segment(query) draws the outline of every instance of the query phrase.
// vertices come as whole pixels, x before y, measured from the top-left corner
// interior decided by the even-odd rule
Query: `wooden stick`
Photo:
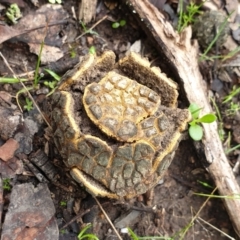
[[[150,36],[156,41],[160,52],[166,59],[169,64],[169,68],[174,74],[176,79],[180,84],[189,102],[194,103],[203,108],[202,113],[204,114],[212,112],[212,109],[206,95],[202,84],[203,80],[199,70],[198,61],[198,47],[196,43],[191,44],[191,28],[189,27],[184,31],[180,35],[174,31],[173,27],[167,22],[162,14],[147,0],[138,1],[136,0],[128,0],[126,3],[134,14],[135,14],[149,36]],[[236,194],[240,194],[240,189],[237,183],[234,175],[226,157],[217,130],[217,122],[209,124],[204,124],[204,139],[202,140],[203,148],[209,166],[207,168],[217,187],[220,194],[226,196],[230,196],[230,198],[223,199],[228,213],[237,234],[240,236],[240,219],[239,215],[240,211],[240,202],[239,195],[237,198]]]

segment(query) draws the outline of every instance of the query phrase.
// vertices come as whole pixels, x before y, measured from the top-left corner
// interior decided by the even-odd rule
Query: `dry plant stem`
[[[34,77],[34,72],[36,71],[28,71],[30,72],[22,73],[17,75],[16,74],[17,78],[22,78],[27,76],[28,77],[28,81],[32,81],[34,79],[33,75]]]
[[[45,25],[41,25],[41,26],[30,29],[22,30],[23,31],[18,31],[17,29],[10,27],[8,27],[10,31],[10,29],[14,32],[10,35],[12,36],[9,38],[10,37],[6,35],[6,37],[1,39],[2,41],[0,43],[4,42],[5,41],[10,39],[21,35],[26,34],[33,31],[44,28],[46,28],[46,23]],[[59,25],[61,25],[71,22],[71,20],[62,20],[60,21],[54,22],[50,22],[48,25],[48,27]]]
[[[209,196],[204,202],[198,211],[195,215],[191,220],[191,222],[187,225],[192,226],[193,226],[194,221],[197,219],[200,213],[206,205],[209,200],[211,197],[212,196]],[[210,195],[212,195],[214,194],[217,189],[218,188],[215,188]],[[187,228],[183,235],[183,238],[186,232],[187,230],[188,232],[188,228]]]
[[[73,218],[63,226],[62,226],[60,230],[64,229],[70,225],[72,223],[80,218],[84,217],[83,216],[89,212],[90,212],[90,209],[86,209],[84,212],[80,213]]]
[[[0,56],[3,58],[4,62],[8,68],[12,73],[14,77],[14,78],[18,79],[18,80],[22,85],[23,87],[26,91],[28,95],[28,96],[34,104],[34,105],[42,117],[43,119],[50,129],[52,129],[50,125],[45,117],[38,106],[33,98],[25,85],[16,75],[13,70],[10,66],[5,58],[0,51]]]
[[[200,217],[196,218],[212,228],[219,232],[223,235],[232,240],[235,240],[235,238],[233,238],[224,232],[214,226]]]
[[[72,190],[65,186],[57,182],[50,182],[57,187],[61,188],[62,189],[67,193],[71,194],[72,192]]]
[[[198,47],[196,42],[191,43],[191,28],[189,27],[184,30],[180,35],[174,31],[173,27],[167,22],[162,14],[147,0],[138,1],[136,0],[128,0],[126,3],[137,17],[149,36],[156,42],[160,52],[166,57],[170,70],[174,73],[176,80],[178,80],[189,102],[195,103],[199,106],[203,107],[202,114],[211,113],[212,109],[208,100],[202,83],[203,80],[199,70],[198,61]],[[233,196],[240,193],[240,189],[224,152],[221,141],[218,134],[216,121],[214,123],[202,125],[204,129],[203,150],[207,160],[210,165],[207,169],[214,180],[220,194],[226,196]],[[233,199],[224,198],[223,200],[236,232],[240,237],[240,217],[235,213],[240,213],[240,200],[232,198]]]
[[[99,207],[103,213],[109,223],[116,234],[119,240],[122,240],[122,238],[119,234],[112,222],[105,211],[102,207],[100,203],[97,199],[97,198],[93,196]]]
[[[89,33],[89,31],[93,30],[96,26],[109,17],[107,16],[109,15],[106,15],[97,22],[90,28],[89,28],[87,32],[85,32],[78,36],[75,40],[77,40],[83,36]]]

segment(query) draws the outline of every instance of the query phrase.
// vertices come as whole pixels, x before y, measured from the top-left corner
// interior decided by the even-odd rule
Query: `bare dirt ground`
[[[0,122],[1,129],[0,150],[1,154],[0,171],[3,179],[2,206],[2,239],[75,239],[83,227],[88,223],[93,224],[89,231],[93,233],[100,239],[119,239],[116,235],[92,196],[73,180],[54,145],[49,128],[35,107],[29,107],[28,102],[29,97],[20,83],[4,82],[1,78],[0,93]],[[80,25],[73,17],[72,6],[77,11],[78,7],[76,1],[66,1],[62,6],[56,7],[51,6],[45,7],[46,1],[41,1],[38,7],[29,2],[18,1],[23,17],[11,30],[0,28],[2,41],[0,51],[16,74],[21,78],[30,80],[25,83],[46,119],[50,123],[51,98],[46,95],[52,90],[44,82],[52,82],[52,77],[43,70],[50,69],[61,76],[79,62],[79,57],[88,54],[90,48],[94,46],[98,55],[105,50],[113,50],[118,59],[122,58],[133,44],[137,41],[141,42],[140,53],[158,66],[162,59],[130,11],[121,3],[111,11],[99,0],[95,17],[89,24]],[[206,202],[206,197],[196,195],[196,193],[210,194],[214,188],[214,184],[204,167],[204,157],[199,158],[193,145],[193,141],[186,135],[185,139],[181,142],[171,165],[160,184],[154,188],[154,194],[149,196],[142,196],[125,203],[99,198],[100,203],[115,226],[123,239],[130,239],[129,235],[120,231],[127,227],[132,229],[137,236],[151,239],[229,239],[218,230],[223,231],[234,239],[237,239],[221,199],[213,198]],[[222,114],[222,122],[224,131],[232,135],[224,136],[224,144],[229,147],[239,144],[239,131],[240,127],[239,112],[235,114],[226,114],[230,107],[222,103],[222,99],[231,92],[233,86],[239,84],[238,78],[234,77],[231,82],[222,81],[218,78],[214,79],[208,76],[212,73],[212,63],[206,62],[201,64],[206,82],[206,91],[211,91]],[[33,85],[33,73],[36,69],[38,57],[35,53],[39,51],[42,41],[44,41],[42,57],[39,72],[44,74],[37,85]],[[0,77],[13,77],[12,73],[0,57]],[[233,167],[240,153],[236,150],[227,155]],[[118,28],[113,28],[111,23],[126,19],[126,25]],[[180,93],[179,100],[179,107],[184,108],[188,107]],[[0,22],[6,22],[6,9],[2,9]],[[22,34],[23,29],[40,28],[27,34]],[[199,216],[192,224],[191,220],[201,208]],[[234,97],[234,103],[240,103],[239,94]],[[17,99],[23,110],[22,117],[18,106]],[[94,29],[88,30],[99,21]],[[54,20],[54,26],[47,25]],[[146,205],[150,196],[150,206]],[[84,34],[79,39],[75,40],[80,34]],[[200,182],[209,183],[205,186]],[[19,96],[15,98],[18,92]]]

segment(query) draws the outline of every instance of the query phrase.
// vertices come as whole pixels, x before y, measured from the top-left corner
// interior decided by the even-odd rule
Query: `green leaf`
[[[60,76],[53,71],[49,69],[43,69],[56,80],[58,81],[62,78]]]
[[[99,240],[99,238],[93,234],[85,234],[82,238],[82,239],[93,240]]]
[[[129,228],[128,229],[129,235],[130,235],[132,240],[138,240],[139,239],[137,235]]]
[[[117,22],[114,22],[112,25],[112,28],[117,28],[121,25]]]
[[[53,89],[55,87],[55,83],[53,82],[49,82],[49,88]]]
[[[71,58],[75,58],[76,54],[75,50],[73,49],[71,49],[70,52],[70,56]]]
[[[199,119],[196,119],[192,120],[190,123],[189,121],[189,125],[192,125],[190,126],[198,124],[197,121]]]
[[[208,123],[212,123],[212,122],[216,121],[217,117],[213,114],[207,114],[205,115],[199,119],[198,118],[198,122]]]
[[[49,82],[48,81],[44,81],[44,83],[43,84],[48,87],[49,86]]]
[[[188,109],[191,113],[193,118],[195,119],[198,118],[200,111],[202,108],[201,108],[195,103],[191,103]]]
[[[232,96],[231,95],[227,95],[229,96],[225,96],[223,99],[225,100],[222,102],[224,104],[232,100]]]
[[[119,23],[121,27],[125,26],[126,24],[126,20],[121,20]]]
[[[203,186],[208,188],[213,189],[213,187],[206,182],[205,182],[198,180],[196,181],[198,182],[203,185]]]
[[[240,93],[240,87],[237,88],[236,86],[233,86],[233,90],[231,91],[229,95],[228,95],[223,98],[224,100],[222,103],[224,104],[230,101],[232,101],[233,97],[238,94]]]
[[[67,206],[67,205],[66,201],[60,201],[60,206]]]
[[[89,53],[92,54],[96,54],[96,50],[94,46],[91,46],[89,49]]]
[[[86,26],[84,22],[80,21],[80,23],[85,33],[86,31],[87,33],[87,29]]]
[[[189,127],[189,134],[192,139],[196,141],[198,141],[202,139],[203,135],[203,130],[201,126],[197,125],[193,125]]]
[[[7,179],[3,179],[3,189],[8,191],[12,190],[11,189],[10,179],[6,178]]]
[[[90,233],[86,233],[86,232],[91,226],[91,224],[88,224],[88,225],[84,227],[81,231],[78,236],[78,240],[88,239],[95,240],[99,240],[99,238],[94,234]]]
[[[81,231],[78,236],[78,238],[79,240],[83,239],[84,236],[86,231],[91,227],[91,224],[89,224],[85,226]]]

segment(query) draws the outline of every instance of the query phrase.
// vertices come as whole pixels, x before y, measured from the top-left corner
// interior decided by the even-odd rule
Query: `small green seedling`
[[[62,0],[48,0],[49,3],[54,4],[61,4],[62,2]]]
[[[74,48],[70,48],[69,53],[70,53],[70,57],[73,58],[75,58],[77,53],[76,54],[76,50]]]
[[[235,85],[230,93],[223,98],[223,102],[221,103],[225,104],[230,102],[230,104],[229,109],[226,110],[226,114],[227,116],[234,115],[240,110],[240,105],[239,103],[235,103],[233,99],[234,97],[240,93],[240,87],[238,87]]]
[[[203,136],[203,129],[201,125],[199,124],[204,123],[211,123],[215,121],[216,121],[217,117],[213,114],[207,114],[199,118],[199,114],[201,109],[197,104],[193,103],[191,104],[190,104],[189,108],[188,108],[191,113],[192,117],[193,120],[189,123],[190,126],[188,130],[189,132],[190,137],[194,140],[197,141],[201,140]]]
[[[61,234],[65,234],[67,232],[66,229],[60,229],[59,232]]]
[[[184,28],[185,28],[189,25],[193,23],[195,20],[194,18],[196,14],[200,14],[202,12],[199,9],[201,8],[202,4],[200,5],[196,5],[196,4],[192,2],[186,7],[186,11],[184,13],[183,8],[183,0],[180,0],[179,4],[180,4],[179,18],[178,25],[178,32],[182,32]]]
[[[88,29],[85,24],[84,22],[80,21],[80,23],[84,31],[84,33],[88,33],[92,35],[98,35],[98,33],[97,32],[92,30],[93,29]]]
[[[3,179],[3,189],[9,191],[11,190],[10,179],[6,178],[7,179]]]
[[[230,101],[232,101],[232,100],[236,95],[240,93],[240,87],[236,88],[238,87],[235,85],[232,90],[229,94],[230,95],[225,96],[223,100],[225,101],[221,102],[224,104]]]
[[[56,85],[56,82],[54,81],[44,81],[44,85],[50,88],[50,89],[54,89]]]
[[[25,108],[28,112],[29,111],[33,109],[33,103],[30,99],[26,98],[25,101],[26,99],[26,104],[24,106],[24,110]]]
[[[93,46],[92,45],[89,49],[89,53],[95,55],[96,53],[96,48]]]
[[[67,202],[65,201],[60,201],[60,206],[64,207],[67,206]]]
[[[49,69],[44,69],[47,73],[53,77],[55,79],[52,81],[44,81],[44,85],[50,88],[50,89],[54,89],[56,86],[58,82],[59,80],[60,82],[61,77],[51,70]]]
[[[116,29],[117,28],[122,27],[126,25],[126,20],[119,20],[121,21],[112,23],[112,28]]]
[[[14,24],[16,24],[18,19],[22,17],[21,11],[17,4],[15,3],[13,4],[11,4],[9,8],[7,10],[6,15],[10,21]]]
[[[226,110],[227,116],[234,115],[239,111],[240,111],[240,104],[238,103],[231,102],[230,104],[230,108]]]
[[[81,231],[78,236],[78,240],[86,239],[89,240],[99,240],[97,236],[95,234],[87,233],[86,232],[91,226],[91,224],[90,224],[86,226],[81,230]]]

